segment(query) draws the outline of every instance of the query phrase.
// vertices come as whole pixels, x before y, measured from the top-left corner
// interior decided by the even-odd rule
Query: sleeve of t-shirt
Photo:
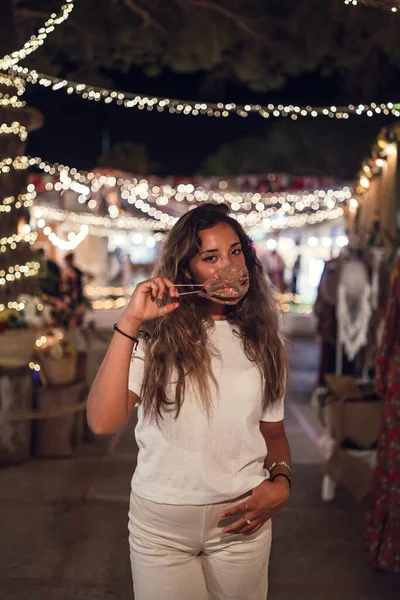
[[[261,421],[268,422],[278,422],[284,420],[284,397],[280,400],[270,404],[267,408],[262,414]]]
[[[137,349],[133,351],[130,365],[129,376],[128,389],[136,394],[140,397],[142,384],[144,375],[145,356],[144,353],[143,342],[140,340]]]

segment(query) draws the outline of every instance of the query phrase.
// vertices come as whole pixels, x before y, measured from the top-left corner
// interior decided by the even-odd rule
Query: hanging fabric
[[[367,268],[361,260],[351,259],[343,262],[341,269],[338,290],[336,313],[338,327],[336,375],[342,374],[342,346],[348,359],[352,361],[361,349],[367,344],[368,330],[372,312],[371,305],[371,288]]]
[[[400,257],[398,257],[393,271],[390,294],[384,324],[384,329],[377,367],[376,390],[384,400],[384,421],[379,438],[377,456],[377,464],[374,474],[371,495],[371,505],[368,515],[364,541],[370,566],[376,569],[400,573],[400,441],[400,278]]]

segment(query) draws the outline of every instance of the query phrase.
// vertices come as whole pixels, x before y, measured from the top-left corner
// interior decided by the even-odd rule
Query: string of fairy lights
[[[7,282],[11,282],[22,278],[23,277],[28,277],[37,276],[40,268],[40,263],[36,261],[29,261],[23,265],[16,265],[12,266],[5,270],[0,270],[0,286],[7,285]]]
[[[32,35],[22,48],[4,56],[0,61],[0,69],[4,71],[16,65],[43,45],[47,37],[54,29],[68,18],[74,7],[74,0],[66,0],[60,9],[59,14],[51,14],[36,35]],[[0,73],[0,87],[11,88],[10,93],[2,92],[0,96],[0,106],[16,108],[23,108],[27,104],[18,98],[25,92],[25,84],[23,79],[17,76],[12,76]],[[37,276],[40,265],[34,261],[30,261],[22,265],[15,265],[0,271],[0,285],[4,286],[13,281],[26,277]],[[15,250],[22,241],[32,245],[37,239],[37,232],[30,232],[30,226],[26,225],[29,230],[22,233],[16,233],[0,239],[0,252],[4,253],[8,250]],[[0,205],[0,213],[7,213],[14,209],[31,206],[36,193],[28,191],[24,194],[19,194],[17,198],[13,196],[5,197]],[[10,124],[4,123],[0,124],[0,135],[16,135],[23,143],[27,137],[27,129],[19,121],[14,121]],[[13,169],[20,170],[28,168],[29,164],[25,161],[9,157],[0,160],[0,175],[9,173]]]
[[[46,223],[46,221],[42,218],[40,218],[37,223],[38,230],[42,230],[43,234],[48,238],[52,245],[62,250],[67,251],[75,250],[86,238],[89,233],[89,229],[87,225],[81,225],[80,229],[78,233],[71,231],[68,232],[68,240],[66,240],[57,235]]]
[[[2,86],[15,88],[16,90],[17,96],[22,96],[25,91],[25,83],[23,79],[19,77],[8,74],[0,73],[0,85]]]
[[[398,2],[396,3],[392,1],[389,2],[377,0],[344,0],[344,4],[347,5],[355,6],[359,5],[370,6],[384,9],[389,10],[394,13],[398,12],[400,8],[400,3]]]
[[[109,104],[113,103],[126,108],[132,108],[151,111],[156,110],[160,112],[167,111],[172,114],[190,115],[195,116],[202,115],[225,118],[235,114],[241,117],[247,117],[252,114],[259,115],[264,118],[289,117],[295,121],[300,117],[312,117],[325,116],[330,118],[347,119],[352,115],[372,117],[379,114],[400,116],[400,104],[391,102],[386,103],[354,104],[343,106],[300,106],[292,104],[281,104],[275,105],[271,103],[267,105],[253,104],[238,105],[234,103],[214,102],[201,102],[162,97],[149,96],[108,89],[77,82],[48,75],[17,65],[8,71],[12,74],[17,75],[32,84],[36,84],[57,91],[64,90],[68,95],[75,94],[86,100]]]
[[[0,87],[11,88],[16,91],[14,93],[10,94],[3,91],[0,94],[0,106],[16,108],[21,108],[26,106],[26,102],[19,100],[19,96],[21,96],[25,91],[25,83],[23,79],[19,77],[7,75],[0,72]]]
[[[68,18],[74,7],[74,0],[65,0],[65,4],[62,5],[58,14],[51,14],[37,34],[31,36],[21,49],[14,51],[0,59],[0,70],[4,71],[16,65],[43,45],[47,37],[54,29]],[[18,98],[25,92],[25,84],[23,78],[13,75],[0,73],[0,107],[22,108],[27,104]],[[16,264],[0,271],[0,286],[5,286],[9,283],[27,277],[38,276],[40,264],[34,261],[29,261],[22,265]],[[22,227],[22,231],[0,238],[0,253],[17,249],[18,245],[23,242],[31,245],[36,241],[38,234],[30,231],[30,226],[26,224]],[[0,213],[9,213],[13,208],[17,210],[21,208],[31,206],[36,193],[32,191],[26,191],[28,193],[5,197],[0,204]],[[16,120],[11,123],[0,123],[0,136],[7,135],[17,135],[22,143],[27,140],[27,128]],[[10,173],[11,169],[20,170],[28,168],[29,163],[23,160],[7,157],[0,160],[0,175]],[[5,305],[1,304],[1,310],[5,310]],[[4,91],[10,89],[10,93]]]
[[[397,151],[397,143],[378,136],[378,141],[376,149],[373,156],[363,162],[361,166],[361,169],[358,175],[354,191],[356,195],[360,196],[366,192],[370,187],[370,182],[373,177],[381,175],[383,169],[387,158]]]
[[[135,230],[153,232],[153,240],[158,241],[164,237],[165,232],[171,228],[177,218],[172,218],[169,224],[157,222],[151,219],[145,219],[128,216],[123,216],[116,219],[88,213],[79,213],[52,208],[42,205],[34,206],[32,214],[36,221],[37,228],[44,231],[51,243],[57,247],[64,249],[76,248],[88,234],[100,237],[109,237],[121,232],[128,236]],[[311,214],[290,215],[283,219],[274,220],[269,216],[262,215],[257,219],[251,218],[244,223],[245,227],[260,229],[266,233],[291,228],[297,228],[307,225],[314,225],[330,220],[336,220],[343,216],[344,210],[341,206],[330,209],[321,209]],[[76,235],[71,232],[69,236],[69,242],[63,240],[55,235],[49,226],[51,222],[62,223],[72,229],[79,226],[81,231]],[[240,223],[240,215],[233,215]]]
[[[28,232],[30,233],[22,234],[16,233],[10,236],[0,238],[0,252],[5,252],[7,249],[7,245],[9,245],[11,250],[16,249],[18,243],[23,242],[30,243],[28,244],[33,245],[37,239],[39,233],[35,232]]]
[[[52,164],[37,157],[18,157],[20,162],[24,164],[28,161],[30,166],[35,166],[49,175],[57,176],[58,180],[54,183],[50,181],[45,184],[46,191],[58,191],[71,189],[79,194],[78,202],[84,203],[89,199],[92,193],[97,193],[102,187],[109,188],[116,188],[123,199],[146,214],[157,219],[164,221],[168,215],[160,208],[174,201],[180,204],[183,200],[194,207],[196,203],[213,201],[220,203],[228,203],[233,212],[254,210],[261,214],[267,207],[279,204],[283,207],[281,212],[294,212],[293,205],[299,212],[308,206],[317,211],[321,202],[325,202],[329,208],[334,208],[336,202],[343,202],[351,197],[351,189],[347,186],[337,189],[324,190],[320,189],[309,192],[251,192],[231,191],[227,190],[228,182],[222,180],[218,184],[218,189],[206,189],[202,186],[195,186],[191,183],[181,183],[174,187],[168,183],[152,184],[148,179],[127,178],[108,176],[90,172],[80,172],[76,168],[56,163]],[[149,204],[158,205],[158,210],[153,209]]]
[[[137,229],[146,230],[169,230],[179,218],[161,209],[159,205],[166,205],[173,201],[179,205],[184,199],[191,210],[202,201],[209,201],[229,203],[235,218],[246,228],[259,228],[266,232],[281,229],[319,223],[327,220],[340,218],[344,212],[342,207],[351,197],[350,187],[344,187],[338,190],[316,190],[312,192],[292,193],[246,193],[206,190],[202,187],[195,188],[192,184],[179,184],[175,188],[168,184],[152,185],[148,180],[126,179],[86,172],[82,173],[75,168],[63,165],[47,163],[38,157],[18,157],[23,164],[35,165],[45,172],[58,178],[55,182],[48,181],[45,185],[45,191],[63,191],[70,189],[78,193],[78,202],[87,203],[88,209],[97,209],[97,201],[90,195],[99,191],[103,186],[110,189],[117,188],[122,198],[150,218],[139,219],[125,214],[115,203],[108,206],[109,216],[103,216],[93,213],[80,213],[51,208],[41,205],[35,209],[34,213],[41,228],[50,231],[47,221],[66,222],[73,226],[87,226],[90,235],[109,236],[117,231]],[[220,182],[218,188],[227,187],[227,182]],[[61,247],[54,236],[49,240]],[[28,189],[33,191],[35,186],[31,183]]]
[[[0,213],[3,212],[7,213],[11,212],[13,203],[15,209],[19,209],[23,207],[28,207],[32,206],[34,198],[36,197],[36,192],[32,191],[23,194],[19,194],[17,198],[13,196],[5,197],[0,205]]]
[[[14,158],[9,157],[4,159],[0,161],[0,174],[5,173],[10,173],[11,169],[20,170],[26,170],[29,166],[29,162],[27,157],[23,156],[18,156]]]
[[[54,13],[49,17],[44,24],[38,31],[37,35],[32,35],[22,48],[13,52],[9,55],[5,55],[0,61],[0,69],[6,70],[17,64],[35,51],[43,45],[47,37],[54,29],[68,18],[74,7],[74,3],[73,0],[66,0],[66,4],[62,5],[58,15]]]
[[[33,52],[41,46],[49,33],[59,24],[67,18],[73,8],[73,0],[66,0],[66,4],[62,6],[60,15],[52,14],[39,31],[37,35],[33,35],[25,44],[23,48],[3,57],[0,61],[0,69],[6,70]],[[6,75],[0,72],[0,107],[23,108],[26,104],[18,98],[25,92],[25,83],[21,77]],[[40,263],[36,261],[28,261],[23,264],[16,264],[0,270],[0,287],[5,287],[10,283],[26,278],[38,276]],[[34,244],[38,236],[38,232],[32,232],[28,223],[17,227],[22,230],[0,238],[0,254],[18,249],[20,243]],[[3,198],[0,205],[0,213],[8,213],[14,210],[30,207],[37,193],[33,190],[20,194],[16,197],[11,195]],[[27,128],[15,120],[10,123],[0,123],[0,136],[16,135],[22,143],[27,139]],[[0,175],[8,174],[12,169],[19,170],[28,169],[29,163],[18,158],[5,157],[0,162]],[[7,307],[11,308],[18,303],[8,302]],[[0,304],[1,312],[6,309],[6,304]]]
[[[68,18],[74,7],[74,0],[67,0],[61,7],[59,15],[53,13],[40,30],[26,42],[23,48],[3,57],[0,61],[0,69],[9,72],[12,76],[19,75],[18,84],[21,88],[21,77],[30,83],[52,88],[53,91],[64,90],[69,94],[78,94],[84,99],[118,104],[129,108],[133,107],[141,110],[146,109],[150,111],[155,109],[160,112],[167,110],[172,113],[196,116],[200,114],[216,117],[227,117],[233,114],[246,117],[250,114],[258,114],[265,118],[274,117],[290,117],[294,119],[307,116],[316,117],[321,115],[339,119],[348,117],[353,114],[371,116],[382,113],[400,117],[399,106],[390,102],[386,104],[373,103],[366,105],[362,104],[356,105],[320,107],[289,105],[277,105],[269,104],[265,106],[254,104],[238,105],[234,103],[218,102],[214,103],[190,101],[172,98],[160,98],[108,89],[47,75],[18,65],[18,63],[42,46],[48,36],[56,27]],[[381,5],[375,0],[345,0],[345,4],[355,5],[359,3]],[[393,12],[397,11],[397,6],[393,4],[390,8]],[[15,85],[12,81],[6,85]]]
[[[0,125],[0,135],[11,135],[9,134],[17,135],[21,141],[25,141],[27,137],[27,131],[25,127],[18,122],[15,121],[8,125],[4,123]]]
[[[34,218],[39,220],[61,222],[70,224],[72,226],[77,226],[86,225],[89,230],[89,234],[94,235],[99,233],[101,237],[111,233],[123,230],[130,232],[135,229],[146,231],[165,231],[169,229],[168,225],[164,223],[158,223],[152,219],[148,219],[129,216],[122,216],[115,219],[109,217],[88,213],[78,213],[61,209],[49,207],[44,205],[38,205],[33,208],[32,213]],[[47,226],[43,223],[43,227]]]

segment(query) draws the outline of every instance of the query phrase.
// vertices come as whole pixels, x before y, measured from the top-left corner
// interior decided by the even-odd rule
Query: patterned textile
[[[377,392],[384,398],[384,419],[378,444],[377,464],[373,479],[371,508],[368,514],[365,536],[365,544],[370,566],[376,569],[385,570],[400,573],[400,258],[398,256],[392,276],[392,285],[385,320],[384,332],[378,360],[376,386]]]
[[[197,292],[203,297],[208,298],[217,303],[235,305],[245,296],[249,289],[249,277],[247,267],[230,264],[216,272],[212,277],[203,284],[204,291]]]

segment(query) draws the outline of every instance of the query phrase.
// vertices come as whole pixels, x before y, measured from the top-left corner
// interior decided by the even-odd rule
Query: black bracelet
[[[281,476],[286,478],[289,484],[289,488],[291,491],[291,478],[287,475],[283,473],[278,473],[269,479],[272,483],[277,477]]]
[[[120,329],[119,328],[117,324],[114,324],[113,329],[134,342],[134,349],[136,352],[139,342],[138,338],[131,336],[124,332]]]

